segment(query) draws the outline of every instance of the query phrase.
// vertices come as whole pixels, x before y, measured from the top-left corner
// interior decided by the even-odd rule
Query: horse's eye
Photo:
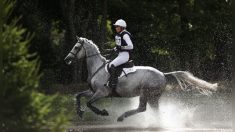
[[[76,51],[79,47],[77,46],[75,46]]]

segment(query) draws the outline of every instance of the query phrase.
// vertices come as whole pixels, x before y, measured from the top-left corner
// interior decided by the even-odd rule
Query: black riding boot
[[[118,80],[117,71],[114,65],[113,64],[110,68],[110,76],[108,85],[112,90],[112,92],[115,92]]]

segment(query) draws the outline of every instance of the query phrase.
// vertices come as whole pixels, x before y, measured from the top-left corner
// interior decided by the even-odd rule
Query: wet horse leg
[[[162,92],[156,94],[155,93],[148,96],[148,102],[151,108],[158,111],[159,109],[159,100],[161,96]]]
[[[128,111],[121,115],[117,120],[118,121],[123,121],[124,119],[125,118],[126,118],[132,115],[142,112],[146,111],[147,100],[145,96],[141,95],[139,100],[140,102],[139,103],[139,107],[136,109]]]
[[[96,91],[96,92],[89,101],[88,100],[87,107],[88,107],[95,113],[98,115],[107,116],[109,115],[107,111],[104,109],[102,111],[97,108],[94,106],[92,104],[100,99],[105,97],[104,93],[99,91]]]
[[[94,93],[90,90],[85,90],[87,91],[80,92],[76,94],[77,109],[77,114],[80,115],[78,116],[82,118],[84,112],[85,111],[81,110],[81,102],[80,101],[81,97],[91,97],[93,94]]]

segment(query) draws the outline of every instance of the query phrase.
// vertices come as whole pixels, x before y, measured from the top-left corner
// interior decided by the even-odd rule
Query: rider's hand
[[[115,48],[116,50],[114,51],[121,50],[121,46],[116,46]]]

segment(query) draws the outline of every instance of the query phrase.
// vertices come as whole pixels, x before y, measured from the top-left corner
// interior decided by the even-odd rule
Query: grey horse
[[[166,73],[164,73],[152,67],[146,66],[134,66],[136,71],[120,78],[119,78],[116,90],[116,93],[122,98],[139,96],[139,105],[137,109],[132,110],[125,112],[119,117],[118,117],[117,121],[122,121],[126,118],[132,115],[142,112],[146,111],[146,107],[147,103],[151,104],[155,104],[156,108],[158,105],[158,101],[165,88],[167,84],[167,80],[168,76],[174,77],[177,82],[182,90],[186,90],[189,85],[193,88],[199,91],[200,93],[208,95],[217,90],[217,83],[212,84],[201,79],[197,78],[190,73],[186,71],[177,71]],[[105,57],[102,56],[97,46],[90,40],[81,37],[77,37],[77,42],[68,55],[66,56],[65,61],[67,64],[71,64],[75,59],[79,59],[84,58],[86,59],[88,73],[88,77],[87,81],[90,87],[91,88],[87,90],[76,94],[77,104],[77,111],[78,115],[82,118],[84,111],[81,110],[80,101],[80,97],[90,97],[90,99],[87,103],[87,107],[91,109],[95,113],[99,115],[106,116],[110,115],[105,109],[101,110],[94,106],[92,104],[102,98],[111,97],[115,96],[110,88],[103,84],[106,84],[110,75],[105,69],[105,67],[108,62]]]

